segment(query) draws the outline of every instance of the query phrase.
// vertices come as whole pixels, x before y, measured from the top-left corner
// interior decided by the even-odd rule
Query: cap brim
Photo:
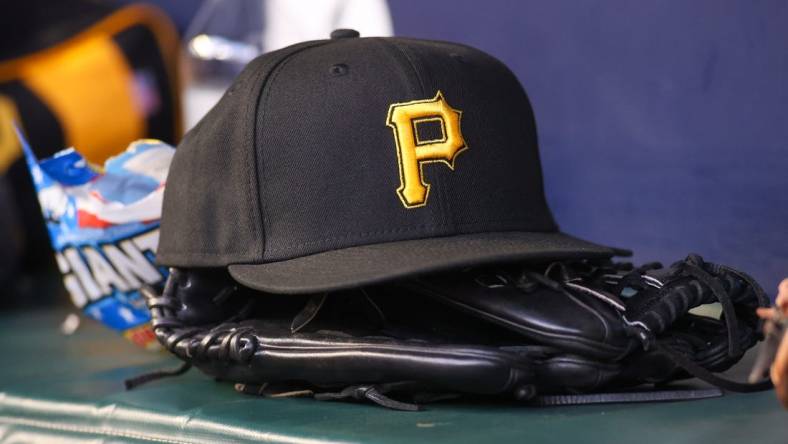
[[[230,275],[241,284],[257,290],[274,293],[296,294],[329,291],[379,283],[399,278],[461,267],[522,260],[541,260],[587,258],[601,258],[620,255],[623,251],[584,241],[562,233],[495,232],[392,242],[353,247],[325,252],[283,261],[259,264],[235,264],[228,267]]]

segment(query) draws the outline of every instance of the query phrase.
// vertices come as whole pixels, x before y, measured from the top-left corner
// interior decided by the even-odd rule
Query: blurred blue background
[[[634,2],[622,0],[590,1],[442,1],[390,0],[397,35],[452,40],[475,46],[500,58],[516,73],[531,98],[536,115],[548,200],[563,230],[594,241],[634,249],[636,261],[660,260],[668,263],[692,252],[751,272],[772,296],[780,279],[788,276],[788,1],[692,1]]]
[[[635,2],[622,0],[572,1],[546,1],[394,0],[389,2],[396,35],[463,42],[491,53],[511,67],[529,93],[536,113],[548,199],[563,230],[594,241],[634,249],[636,262],[655,260],[670,262],[696,251],[708,259],[736,266],[753,274],[773,297],[778,280],[788,275],[788,2],[781,0],[726,0]],[[161,2],[183,29],[198,2]]]

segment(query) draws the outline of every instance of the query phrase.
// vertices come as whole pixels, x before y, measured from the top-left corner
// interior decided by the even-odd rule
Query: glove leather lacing
[[[186,355],[191,358],[206,357],[212,345],[221,345],[211,350],[217,352],[215,359],[228,359],[238,362],[248,362],[258,346],[252,327],[236,325],[235,321],[245,318],[252,307],[253,299],[236,315],[206,332],[200,328],[187,328],[176,334],[172,334],[172,330],[183,328],[183,324],[177,319],[178,300],[169,296],[173,288],[165,288],[163,295],[159,295],[152,287],[147,286],[142,289],[152,316],[151,324],[158,337],[166,338],[165,346],[170,350],[175,349],[179,343],[186,341]],[[416,404],[399,401],[387,397],[385,393],[397,388],[402,388],[403,383],[382,384],[349,386],[337,393],[328,392],[314,393],[313,397],[318,400],[336,400],[347,399],[366,400],[390,409],[404,411],[417,411],[422,408]],[[176,369],[150,372],[124,381],[125,389],[130,390],[139,386],[162,378],[181,375],[192,367],[191,363],[185,362]],[[189,340],[199,333],[205,333],[199,342]],[[266,393],[267,396],[282,397],[280,393]],[[245,385],[241,385],[244,393],[251,393]],[[227,294],[220,294],[221,298],[226,299]],[[294,321],[294,325],[302,323]],[[293,327],[294,332],[299,328]],[[223,302],[215,299],[215,302]]]

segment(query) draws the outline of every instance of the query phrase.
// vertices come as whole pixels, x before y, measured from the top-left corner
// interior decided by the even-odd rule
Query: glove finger
[[[618,359],[627,354],[633,345],[625,330],[619,313],[608,304],[587,294],[566,289],[557,290],[538,285],[525,291],[509,282],[502,275],[495,285],[487,285],[488,280],[479,279],[472,273],[453,273],[425,277],[406,283],[409,289],[436,299],[450,306],[518,333],[530,341],[563,349],[569,352],[600,359]]]

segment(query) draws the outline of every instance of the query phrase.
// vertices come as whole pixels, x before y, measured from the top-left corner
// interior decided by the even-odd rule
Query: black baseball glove
[[[725,380],[714,374],[732,366],[758,341],[760,328],[754,309],[770,303],[761,288],[744,273],[691,256],[665,269],[656,263],[639,267],[607,261],[556,262],[540,265],[475,268],[419,277],[383,285],[315,295],[278,295],[256,292],[239,286],[222,270],[173,269],[161,294],[150,288],[144,289],[158,341],[183,361],[218,379],[233,382],[239,391],[269,396],[312,396],[318,399],[365,399],[395,409],[414,410],[422,403],[459,395],[504,397],[538,405],[686,399],[720,395],[719,389],[672,389],[652,387],[695,376],[724,389],[746,391],[768,388],[767,383],[743,384]],[[130,387],[169,373],[161,372],[128,381]],[[695,313],[697,307],[715,303],[719,306],[706,309],[707,314]]]

